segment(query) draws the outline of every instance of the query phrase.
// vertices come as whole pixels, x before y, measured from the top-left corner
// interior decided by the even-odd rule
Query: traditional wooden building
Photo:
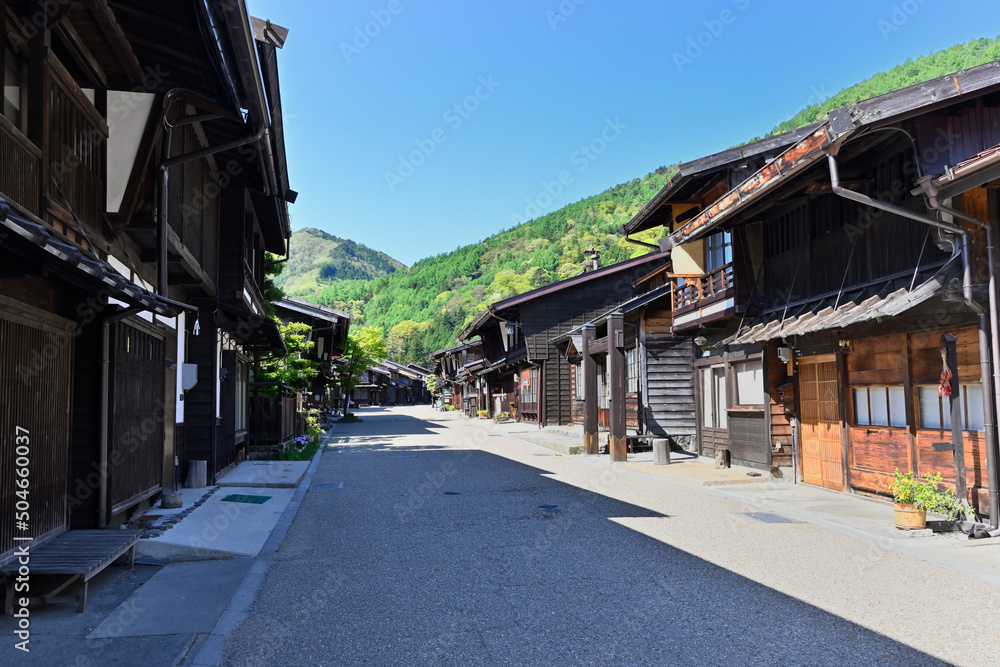
[[[376,367],[362,372],[358,383],[352,391],[350,399],[353,405],[359,407],[368,407],[381,405],[387,400],[390,375],[388,371]]]
[[[210,477],[240,456],[235,442],[222,436],[227,418],[237,430],[246,399],[225,407],[220,382],[224,351],[247,354],[282,346],[275,324],[262,317],[263,249],[285,254],[288,234],[286,199],[291,197],[284,162],[274,49],[278,28],[255,30],[242,2],[203,5],[180,0],[148,4],[99,0],[83,3],[8,2],[0,4],[3,37],[4,103],[0,129],[0,391],[11,426],[0,438],[0,457],[13,470],[16,425],[30,437],[34,547],[63,531],[117,525],[180,481],[189,459],[209,460]],[[0,481],[0,510],[13,513],[14,485]],[[14,534],[0,530],[0,562],[12,554]],[[220,252],[220,237],[240,240],[224,244],[231,255]]]
[[[750,290],[743,256],[734,256],[734,243],[730,229],[721,229],[672,253],[670,270],[651,275],[651,291],[625,308],[647,330],[646,337],[664,348],[659,353],[643,354],[642,376],[650,399],[644,407],[650,421],[671,425],[658,431],[675,439],[675,443],[711,457],[717,448],[727,448],[735,463],[759,468],[791,464],[789,424],[775,426],[776,432],[784,428],[789,432],[775,434],[787,448],[775,451],[770,439],[746,440],[736,435],[730,443],[728,426],[731,406],[726,389],[726,376],[719,349],[706,356],[701,353],[707,328],[742,317]],[[770,137],[679,165],[665,186],[623,229],[626,237],[644,231],[662,226],[667,233],[682,226],[728,191],[773,161],[787,149],[816,130],[816,125]],[[678,354],[682,347],[698,348],[697,370],[684,368]],[[733,412],[737,421],[762,417],[761,413]],[[697,401],[687,393],[693,388],[692,376],[697,376]],[[674,394],[682,390],[680,401]]]
[[[946,482],[997,523],[996,387],[990,385],[996,356],[995,261],[988,238],[996,233],[998,124],[1000,113],[1000,63],[991,63],[837,110],[747,177],[734,182],[728,175],[688,208],[685,220],[674,220],[659,246],[671,252],[677,277],[672,292],[673,332],[693,337],[702,351],[697,367],[699,444],[703,453],[726,447],[735,461],[760,468],[783,467],[807,483],[863,494],[885,494],[894,469],[943,474]],[[655,219],[652,211],[625,230],[638,232]],[[669,220],[672,208],[658,214]]]
[[[313,407],[337,407],[342,401],[338,376],[336,370],[342,357],[344,346],[348,338],[351,319],[350,315],[333,309],[296,298],[286,296],[274,304],[278,319],[285,325],[291,322],[299,322],[312,327],[307,340],[315,344],[305,357],[319,365],[319,370],[308,390],[304,392],[304,404]]]
[[[390,373],[392,397],[390,404],[397,405],[409,405],[427,401],[425,381],[426,375],[415,369],[386,359],[379,365]]]
[[[488,403],[483,397],[482,387],[483,383],[476,373],[484,368],[485,364],[482,342],[478,339],[433,352],[431,356],[435,363],[434,372],[438,377],[445,403],[472,416],[482,409],[490,410]]]
[[[510,388],[503,383],[506,378],[513,378],[516,400],[511,406],[520,420],[545,425],[564,425],[573,423],[576,407],[573,363],[559,344],[564,334],[638,295],[640,288],[635,283],[653,269],[665,265],[669,258],[665,254],[657,252],[605,267],[594,267],[571,278],[492,304],[466,328],[460,338],[481,337],[484,354],[484,368],[479,372],[487,381],[487,399],[492,405],[495,396],[506,394]]]
[[[609,437],[620,438],[630,435],[667,438],[673,447],[695,448],[696,427],[693,378],[694,346],[690,338],[675,335],[672,330],[670,264],[665,264],[638,279],[632,286],[642,294],[605,313],[583,326],[571,330],[555,341],[570,362],[573,423],[584,424],[584,450],[594,454],[598,451],[597,435],[599,431],[609,431]],[[615,354],[620,355],[620,367],[610,361]],[[616,402],[614,392],[616,385],[620,393]],[[617,406],[622,406],[623,416],[618,414]],[[621,450],[615,456],[625,456]]]

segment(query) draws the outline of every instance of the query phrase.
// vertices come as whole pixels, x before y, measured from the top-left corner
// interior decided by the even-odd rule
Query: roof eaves
[[[495,311],[516,306],[536,298],[549,295],[571,287],[605,277],[611,276],[625,270],[658,260],[669,261],[669,256],[664,252],[653,252],[622,262],[610,265],[557,282],[493,304],[489,309]]]
[[[688,222],[660,241],[661,248],[665,251],[703,236],[750,203],[759,199],[792,176],[801,172],[826,155],[826,149],[833,143],[849,136],[855,130],[848,130],[836,135],[829,129],[829,123],[824,123],[806,137],[789,148],[774,160],[767,164],[738,186],[730,190]]]

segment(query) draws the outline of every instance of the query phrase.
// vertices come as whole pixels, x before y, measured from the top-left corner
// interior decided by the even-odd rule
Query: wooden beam
[[[123,226],[128,226],[140,203],[144,184],[150,172],[150,162],[155,154],[156,147],[161,137],[162,127],[159,110],[161,104],[155,104],[145,127],[118,213]]]
[[[849,455],[850,441],[849,414],[847,402],[848,399],[845,354],[839,351],[836,355],[836,369],[840,427],[841,431],[843,491],[850,491],[850,476]]]
[[[910,364],[910,355],[909,334],[900,334],[902,351],[905,411],[905,418],[907,426],[907,436],[910,462],[909,469],[914,472],[918,472],[918,452],[916,438],[916,421],[911,369]]]
[[[213,297],[217,295],[217,289],[215,283],[207,273],[201,268],[200,264],[182,242],[173,229],[168,228],[168,248],[181,257],[181,263],[183,267],[191,276],[200,280],[200,284],[204,285],[206,293]]]
[[[581,371],[583,375],[584,399],[584,450],[586,454],[595,455],[599,453],[598,420],[597,371],[597,365],[592,353],[596,328],[592,325],[586,325],[583,330]]]
[[[949,402],[950,408],[951,429],[955,475],[956,496],[963,502],[968,499],[966,473],[962,427],[963,418],[960,391],[960,383],[957,354],[956,337],[952,334],[945,334],[941,337],[941,341],[945,346],[945,351],[947,366],[952,372],[952,377],[950,383],[951,394]]]
[[[81,68],[88,74],[98,88],[107,88],[107,77],[103,69],[68,18],[65,18],[58,23],[57,30],[60,37],[66,44],[68,50]]]
[[[627,369],[624,349],[619,346],[619,340],[624,337],[623,314],[617,311],[608,315],[608,374],[609,396],[609,451],[612,462],[627,461],[626,421],[626,385]]]
[[[112,48],[111,50],[116,54],[132,84],[141,85],[144,75],[142,68],[119,24],[113,12],[105,0],[85,0],[85,3],[90,10]]]

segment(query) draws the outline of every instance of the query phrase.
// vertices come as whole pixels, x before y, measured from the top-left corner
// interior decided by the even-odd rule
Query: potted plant
[[[937,491],[943,479],[940,473],[925,475],[914,475],[911,471],[903,473],[896,469],[892,486],[896,528],[903,530],[918,530],[926,527],[926,515],[928,511],[945,516],[950,519],[958,518],[966,513],[966,506],[951,490]]]
[[[488,417],[488,410],[483,409],[477,411],[478,414],[480,419],[487,419]]]

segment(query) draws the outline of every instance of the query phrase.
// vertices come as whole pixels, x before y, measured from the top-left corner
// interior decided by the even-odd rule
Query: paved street
[[[248,616],[233,632],[225,648],[227,665],[454,664],[944,664],[995,665],[997,649],[989,643],[1000,629],[999,588],[990,583],[803,522],[769,523],[747,515],[756,508],[664,479],[617,470],[583,456],[564,456],[495,431],[484,422],[470,422],[422,407],[361,410],[364,423],[339,425]]]

